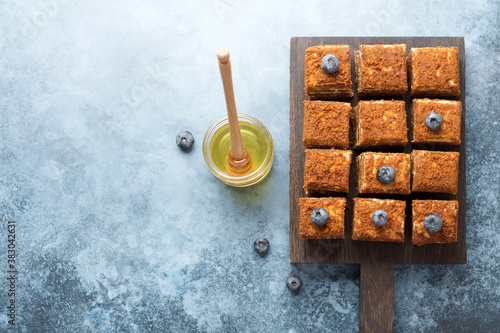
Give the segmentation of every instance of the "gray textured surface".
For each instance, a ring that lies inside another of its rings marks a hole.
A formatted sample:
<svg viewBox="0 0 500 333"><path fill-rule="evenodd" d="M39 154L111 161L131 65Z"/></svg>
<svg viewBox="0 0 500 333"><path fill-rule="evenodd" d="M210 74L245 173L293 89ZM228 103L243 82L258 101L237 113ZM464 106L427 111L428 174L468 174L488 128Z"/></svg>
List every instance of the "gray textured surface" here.
<svg viewBox="0 0 500 333"><path fill-rule="evenodd" d="M357 331L359 268L354 265L289 265L288 260L288 184L289 40L291 36L340 35L465 36L467 76L467 220L468 264L457 266L396 266L395 330L419 332L450 331L495 331L500 320L500 242L499 111L499 1L462 1L444 5L431 0L402 5L370 0L355 7L343 2L291 5L287 2L217 0L202 2L38 0L20 3L0 3L0 214L2 221L0 237L0 306L0 332L9 329L6 318L7 292L6 274L7 220L17 220L18 279L16 332L259 332ZM228 188L214 178L203 161L200 145L207 127L226 112L215 53L223 45L232 52L234 83L239 112L251 114L268 126L275 140L275 164L268 180L248 190ZM175 134L183 129L192 131L196 139L194 150L186 155L175 146ZM254 238L265 235L271 242L270 254L262 260L252 250ZM291 273L301 275L304 287L296 297L286 290L285 280Z"/></svg>

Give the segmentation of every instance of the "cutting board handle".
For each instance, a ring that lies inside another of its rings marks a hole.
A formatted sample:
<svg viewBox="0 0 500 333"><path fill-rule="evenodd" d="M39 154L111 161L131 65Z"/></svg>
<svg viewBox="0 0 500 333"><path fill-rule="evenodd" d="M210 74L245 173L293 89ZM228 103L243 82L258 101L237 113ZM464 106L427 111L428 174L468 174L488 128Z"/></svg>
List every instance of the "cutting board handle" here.
<svg viewBox="0 0 500 333"><path fill-rule="evenodd" d="M360 270L359 307L359 332L393 332L394 320L394 287L395 283L394 262L377 262L373 261L369 262L361 263Z"/></svg>

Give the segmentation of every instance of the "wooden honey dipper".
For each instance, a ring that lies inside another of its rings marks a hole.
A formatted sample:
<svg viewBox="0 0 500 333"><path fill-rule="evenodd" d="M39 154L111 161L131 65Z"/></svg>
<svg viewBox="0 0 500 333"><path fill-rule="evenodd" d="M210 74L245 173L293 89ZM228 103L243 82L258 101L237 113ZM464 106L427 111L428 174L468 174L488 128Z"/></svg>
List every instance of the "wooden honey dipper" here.
<svg viewBox="0 0 500 333"><path fill-rule="evenodd" d="M233 88L231 67L229 51L225 47L218 50L217 55L224 91L228 116L230 135L231 147L229 151L227 162L227 170L229 175L236 176L241 176L249 173L253 171L253 164L251 156L243 144L239 122L236 107Z"/></svg>

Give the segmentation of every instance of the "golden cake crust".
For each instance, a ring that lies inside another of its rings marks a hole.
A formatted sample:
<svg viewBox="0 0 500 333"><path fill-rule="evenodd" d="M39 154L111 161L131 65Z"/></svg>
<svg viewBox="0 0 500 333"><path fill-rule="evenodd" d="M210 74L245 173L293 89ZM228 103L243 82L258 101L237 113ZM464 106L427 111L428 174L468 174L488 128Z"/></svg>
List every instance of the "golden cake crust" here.
<svg viewBox="0 0 500 333"><path fill-rule="evenodd" d="M299 232L300 238L307 239L321 239L344 238L344 214L346 206L346 198L340 198L327 197L321 198L309 198L299 198ZM329 218L327 223L322 226L318 226L312 222L310 218L312 211L317 208L325 208L328 212Z"/></svg>
<svg viewBox="0 0 500 333"><path fill-rule="evenodd" d="M345 98L349 98L353 96L351 75L350 48L348 45L318 45L306 49L305 54L305 93L311 99L322 99ZM321 59L328 54L334 54L339 60L339 69L334 73L325 73L321 67Z"/></svg>
<svg viewBox="0 0 500 333"><path fill-rule="evenodd" d="M459 53L457 47L426 47L424 48L412 48L410 52L408 63L409 63L411 95L413 97L438 97L443 96L458 97L460 93Z"/></svg>
<svg viewBox="0 0 500 333"><path fill-rule="evenodd" d="M458 186L459 158L459 152L426 151L424 150L413 150L411 154L412 164L412 176L413 180L412 187L412 191L419 192L434 192L456 194Z"/></svg>
<svg viewBox="0 0 500 333"><path fill-rule="evenodd" d="M354 198L354 209L353 226L352 239L360 241L371 241L394 242L404 243L404 230L406 201L387 199L378 199ZM374 212L381 209L385 210L388 214L389 218L386 224L381 227L375 225L372 221L372 216Z"/></svg>
<svg viewBox="0 0 500 333"><path fill-rule="evenodd" d="M360 50L354 52L356 76L356 82L359 96L382 95L403 96L406 92L408 87L407 82L406 44L385 45L377 44L375 45L360 45Z"/></svg>
<svg viewBox="0 0 500 333"><path fill-rule="evenodd" d="M349 103L329 101L304 101L303 145L308 148L321 147L347 148L349 145L349 125L352 107Z"/></svg>
<svg viewBox="0 0 500 333"><path fill-rule="evenodd" d="M349 185L349 174L352 155L352 151L348 150L324 149L305 149L304 183L303 188L308 191L330 191L347 193Z"/></svg>
<svg viewBox="0 0 500 333"><path fill-rule="evenodd" d="M411 111L412 119L412 143L439 143L444 144L457 145L461 143L461 121L462 105L460 101L436 99L413 99ZM436 130L429 129L425 124L425 118L430 112L435 112L440 114L442 118L442 125Z"/></svg>
<svg viewBox="0 0 500 333"><path fill-rule="evenodd" d="M357 156L356 160L357 164L357 189L358 193L384 193L403 194L407 195L410 194L410 168L411 164L410 159L410 154L398 153L387 153L365 152ZM376 175L379 167L383 165L390 165L395 169L396 175L394 181L389 184L384 184L378 181Z"/></svg>
<svg viewBox="0 0 500 333"><path fill-rule="evenodd" d="M459 206L458 201L432 200L412 200L412 244L420 246L424 244L439 243L448 243L457 242L458 214L458 210ZM443 221L443 226L441 230L435 233L429 233L425 228L423 224L424 218L430 214L438 214Z"/></svg>
<svg viewBox="0 0 500 333"><path fill-rule="evenodd" d="M403 146L408 142L406 121L405 102L398 100L381 100L377 101L360 101L354 109L354 115L353 119L355 132L354 143L354 148L374 146Z"/></svg>

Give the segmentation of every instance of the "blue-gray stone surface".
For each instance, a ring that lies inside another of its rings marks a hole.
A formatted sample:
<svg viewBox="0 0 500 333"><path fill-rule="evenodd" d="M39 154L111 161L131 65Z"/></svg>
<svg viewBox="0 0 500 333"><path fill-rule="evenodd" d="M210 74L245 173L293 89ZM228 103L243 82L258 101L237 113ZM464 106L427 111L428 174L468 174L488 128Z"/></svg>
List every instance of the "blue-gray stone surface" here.
<svg viewBox="0 0 500 333"><path fill-rule="evenodd" d="M39 0L0 3L0 212L0 332L357 332L359 267L355 265L292 265L288 263L289 239L289 45L291 36L464 36L466 48L467 230L468 264L448 266L396 266L395 332L493 332L500 321L500 218L499 107L500 29L498 0L438 2L426 0L405 4L395 1L333 2L247 1L218 0L174 2L155 0L95 1ZM260 185L244 189L229 188L216 179L205 165L201 149L203 137L210 124L226 112L215 52L220 46L230 49L238 112L251 114L268 126L275 141L275 164L269 177ZM16 221L16 326L8 325L7 221ZM192 150L185 154L174 144L177 132L189 129L197 139ZM254 252L253 241L258 237L267 237L272 245L265 259ZM298 295L291 294L284 283L291 273L300 276L304 284Z"/></svg>

